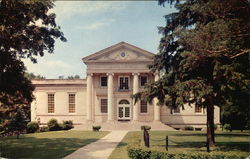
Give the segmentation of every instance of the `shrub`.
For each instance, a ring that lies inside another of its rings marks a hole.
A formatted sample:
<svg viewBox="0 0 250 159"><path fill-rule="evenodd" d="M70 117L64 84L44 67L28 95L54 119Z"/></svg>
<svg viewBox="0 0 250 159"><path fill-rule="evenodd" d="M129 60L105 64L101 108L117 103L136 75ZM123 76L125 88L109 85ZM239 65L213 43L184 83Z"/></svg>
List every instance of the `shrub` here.
<svg viewBox="0 0 250 159"><path fill-rule="evenodd" d="M194 127L192 126L186 126L185 125L184 130L194 130Z"/></svg>
<svg viewBox="0 0 250 159"><path fill-rule="evenodd" d="M93 126L92 129L94 131L99 131L101 128L101 126Z"/></svg>
<svg viewBox="0 0 250 159"><path fill-rule="evenodd" d="M182 159L242 159L246 158L246 156L237 154L237 153L216 152L207 153L205 152L174 152L162 151L154 149L152 149L136 146L128 146L128 154L130 158L135 159L177 159L175 158Z"/></svg>
<svg viewBox="0 0 250 159"><path fill-rule="evenodd" d="M33 121L32 121L28 123L27 126L27 132L30 133L35 133L39 128L39 124L37 122Z"/></svg>
<svg viewBox="0 0 250 159"><path fill-rule="evenodd" d="M70 129L74 128L73 123L70 119L69 121L63 121L62 128L64 130L70 130Z"/></svg>
<svg viewBox="0 0 250 159"><path fill-rule="evenodd" d="M231 125L229 124L224 124L223 127L223 129L229 131L230 130L231 132L232 128L231 130Z"/></svg>
<svg viewBox="0 0 250 159"><path fill-rule="evenodd" d="M57 120L55 119L50 119L47 124L50 131L56 131L61 130L60 125L59 125Z"/></svg>
<svg viewBox="0 0 250 159"><path fill-rule="evenodd" d="M50 129L46 126L42 126L41 128L40 126L40 132L48 132L49 130Z"/></svg>
<svg viewBox="0 0 250 159"><path fill-rule="evenodd" d="M142 125L141 128L141 130L144 130L145 129L149 131L151 128L151 126L146 125Z"/></svg>
<svg viewBox="0 0 250 159"><path fill-rule="evenodd" d="M218 126L217 124L214 124L214 130L217 130Z"/></svg>

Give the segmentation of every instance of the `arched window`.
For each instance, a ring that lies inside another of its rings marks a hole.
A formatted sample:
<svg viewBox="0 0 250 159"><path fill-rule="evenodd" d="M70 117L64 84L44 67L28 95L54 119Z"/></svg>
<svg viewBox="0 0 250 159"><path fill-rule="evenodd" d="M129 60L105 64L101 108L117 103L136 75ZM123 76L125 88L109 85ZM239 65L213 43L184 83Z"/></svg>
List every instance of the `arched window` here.
<svg viewBox="0 0 250 159"><path fill-rule="evenodd" d="M124 100L119 101L119 104L130 104L128 100L122 99Z"/></svg>

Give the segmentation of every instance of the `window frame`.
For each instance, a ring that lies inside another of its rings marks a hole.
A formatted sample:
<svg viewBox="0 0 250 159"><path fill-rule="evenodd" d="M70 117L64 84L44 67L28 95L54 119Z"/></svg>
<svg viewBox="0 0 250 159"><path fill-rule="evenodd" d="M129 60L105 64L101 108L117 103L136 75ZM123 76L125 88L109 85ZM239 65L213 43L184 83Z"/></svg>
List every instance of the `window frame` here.
<svg viewBox="0 0 250 159"><path fill-rule="evenodd" d="M124 90L124 92L132 90L130 88L130 76L118 76L118 91L119 91L123 92ZM128 78L128 89L120 89L120 78L123 78L126 77Z"/></svg>
<svg viewBox="0 0 250 159"><path fill-rule="evenodd" d="M50 114L55 114L55 92L47 92L47 113ZM53 95L53 112L50 112L49 109L49 95Z"/></svg>
<svg viewBox="0 0 250 159"><path fill-rule="evenodd" d="M71 114L75 114L76 112L76 93L74 92L69 92L68 95L68 113ZM74 95L74 112L70 112L70 95Z"/></svg>
<svg viewBox="0 0 250 159"><path fill-rule="evenodd" d="M108 113L108 98L106 97L103 97L99 98L99 99L100 113L103 114L107 114ZM102 112L102 100L105 99L107 100L107 105L106 108L107 106L106 110L107 110L106 112Z"/></svg>
<svg viewBox="0 0 250 159"><path fill-rule="evenodd" d="M140 75L140 82L139 80L140 84L140 88L141 86L142 88L146 86L144 85L147 83L148 83L149 80L148 75ZM146 82L143 86L141 82L142 81L141 78L144 77L146 77L147 81Z"/></svg>
<svg viewBox="0 0 250 159"><path fill-rule="evenodd" d="M146 112L142 112L142 108L141 110L142 106L142 104L141 106L142 102L141 100L140 102L140 106L139 104L140 108L140 114L149 114L149 103L145 101L142 101L144 102L146 102Z"/></svg>
<svg viewBox="0 0 250 159"><path fill-rule="evenodd" d="M200 106L200 112L197 112L196 109L196 104L194 107L194 113L197 114L202 114L203 112L203 107Z"/></svg>
<svg viewBox="0 0 250 159"><path fill-rule="evenodd" d="M108 86L108 76L103 75L101 76L100 76L99 80L100 78L100 87L103 88L107 88ZM102 77L106 77L107 79L107 85L106 86L102 86Z"/></svg>

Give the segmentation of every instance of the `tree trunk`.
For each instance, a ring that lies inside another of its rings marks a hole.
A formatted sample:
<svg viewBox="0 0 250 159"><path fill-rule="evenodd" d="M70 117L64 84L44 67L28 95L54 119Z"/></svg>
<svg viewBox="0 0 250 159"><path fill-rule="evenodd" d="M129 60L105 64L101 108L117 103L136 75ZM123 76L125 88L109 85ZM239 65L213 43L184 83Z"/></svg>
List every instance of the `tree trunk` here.
<svg viewBox="0 0 250 159"><path fill-rule="evenodd" d="M215 146L215 142L214 129L214 105L212 100L211 97L207 106L207 141L210 147L211 145L211 147Z"/></svg>

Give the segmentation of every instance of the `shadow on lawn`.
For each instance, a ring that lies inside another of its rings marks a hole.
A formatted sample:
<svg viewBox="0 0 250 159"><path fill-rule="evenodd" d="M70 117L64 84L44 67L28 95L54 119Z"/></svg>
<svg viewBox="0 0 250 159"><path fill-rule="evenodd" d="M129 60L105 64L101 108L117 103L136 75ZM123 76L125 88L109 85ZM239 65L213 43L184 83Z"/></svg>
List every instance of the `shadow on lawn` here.
<svg viewBox="0 0 250 159"><path fill-rule="evenodd" d="M236 133L215 133L215 137L250 137L250 134L244 134L240 133L242 134ZM179 134L180 133L174 134L169 134L169 136L203 136L201 137L206 136L206 133L197 133L193 132L195 133L189 132L191 133L187 133Z"/></svg>
<svg viewBox="0 0 250 159"><path fill-rule="evenodd" d="M10 138L8 139L1 139L0 142L0 152L1 156L9 158L61 158L73 152L79 148L95 141L99 139L93 138L88 139L70 138L46 138L22 137L19 139Z"/></svg>
<svg viewBox="0 0 250 159"><path fill-rule="evenodd" d="M250 144L249 142L216 142L216 146L215 149L222 151L233 151L233 150L245 152L249 152L249 148ZM197 141L193 141L187 142L188 141L182 142L176 142L170 141L173 143L169 144L169 148L173 148L171 149L178 148L194 148L194 149L206 147L206 142ZM165 149L165 144L156 144L158 145L153 145L151 146L155 146L164 147Z"/></svg>

